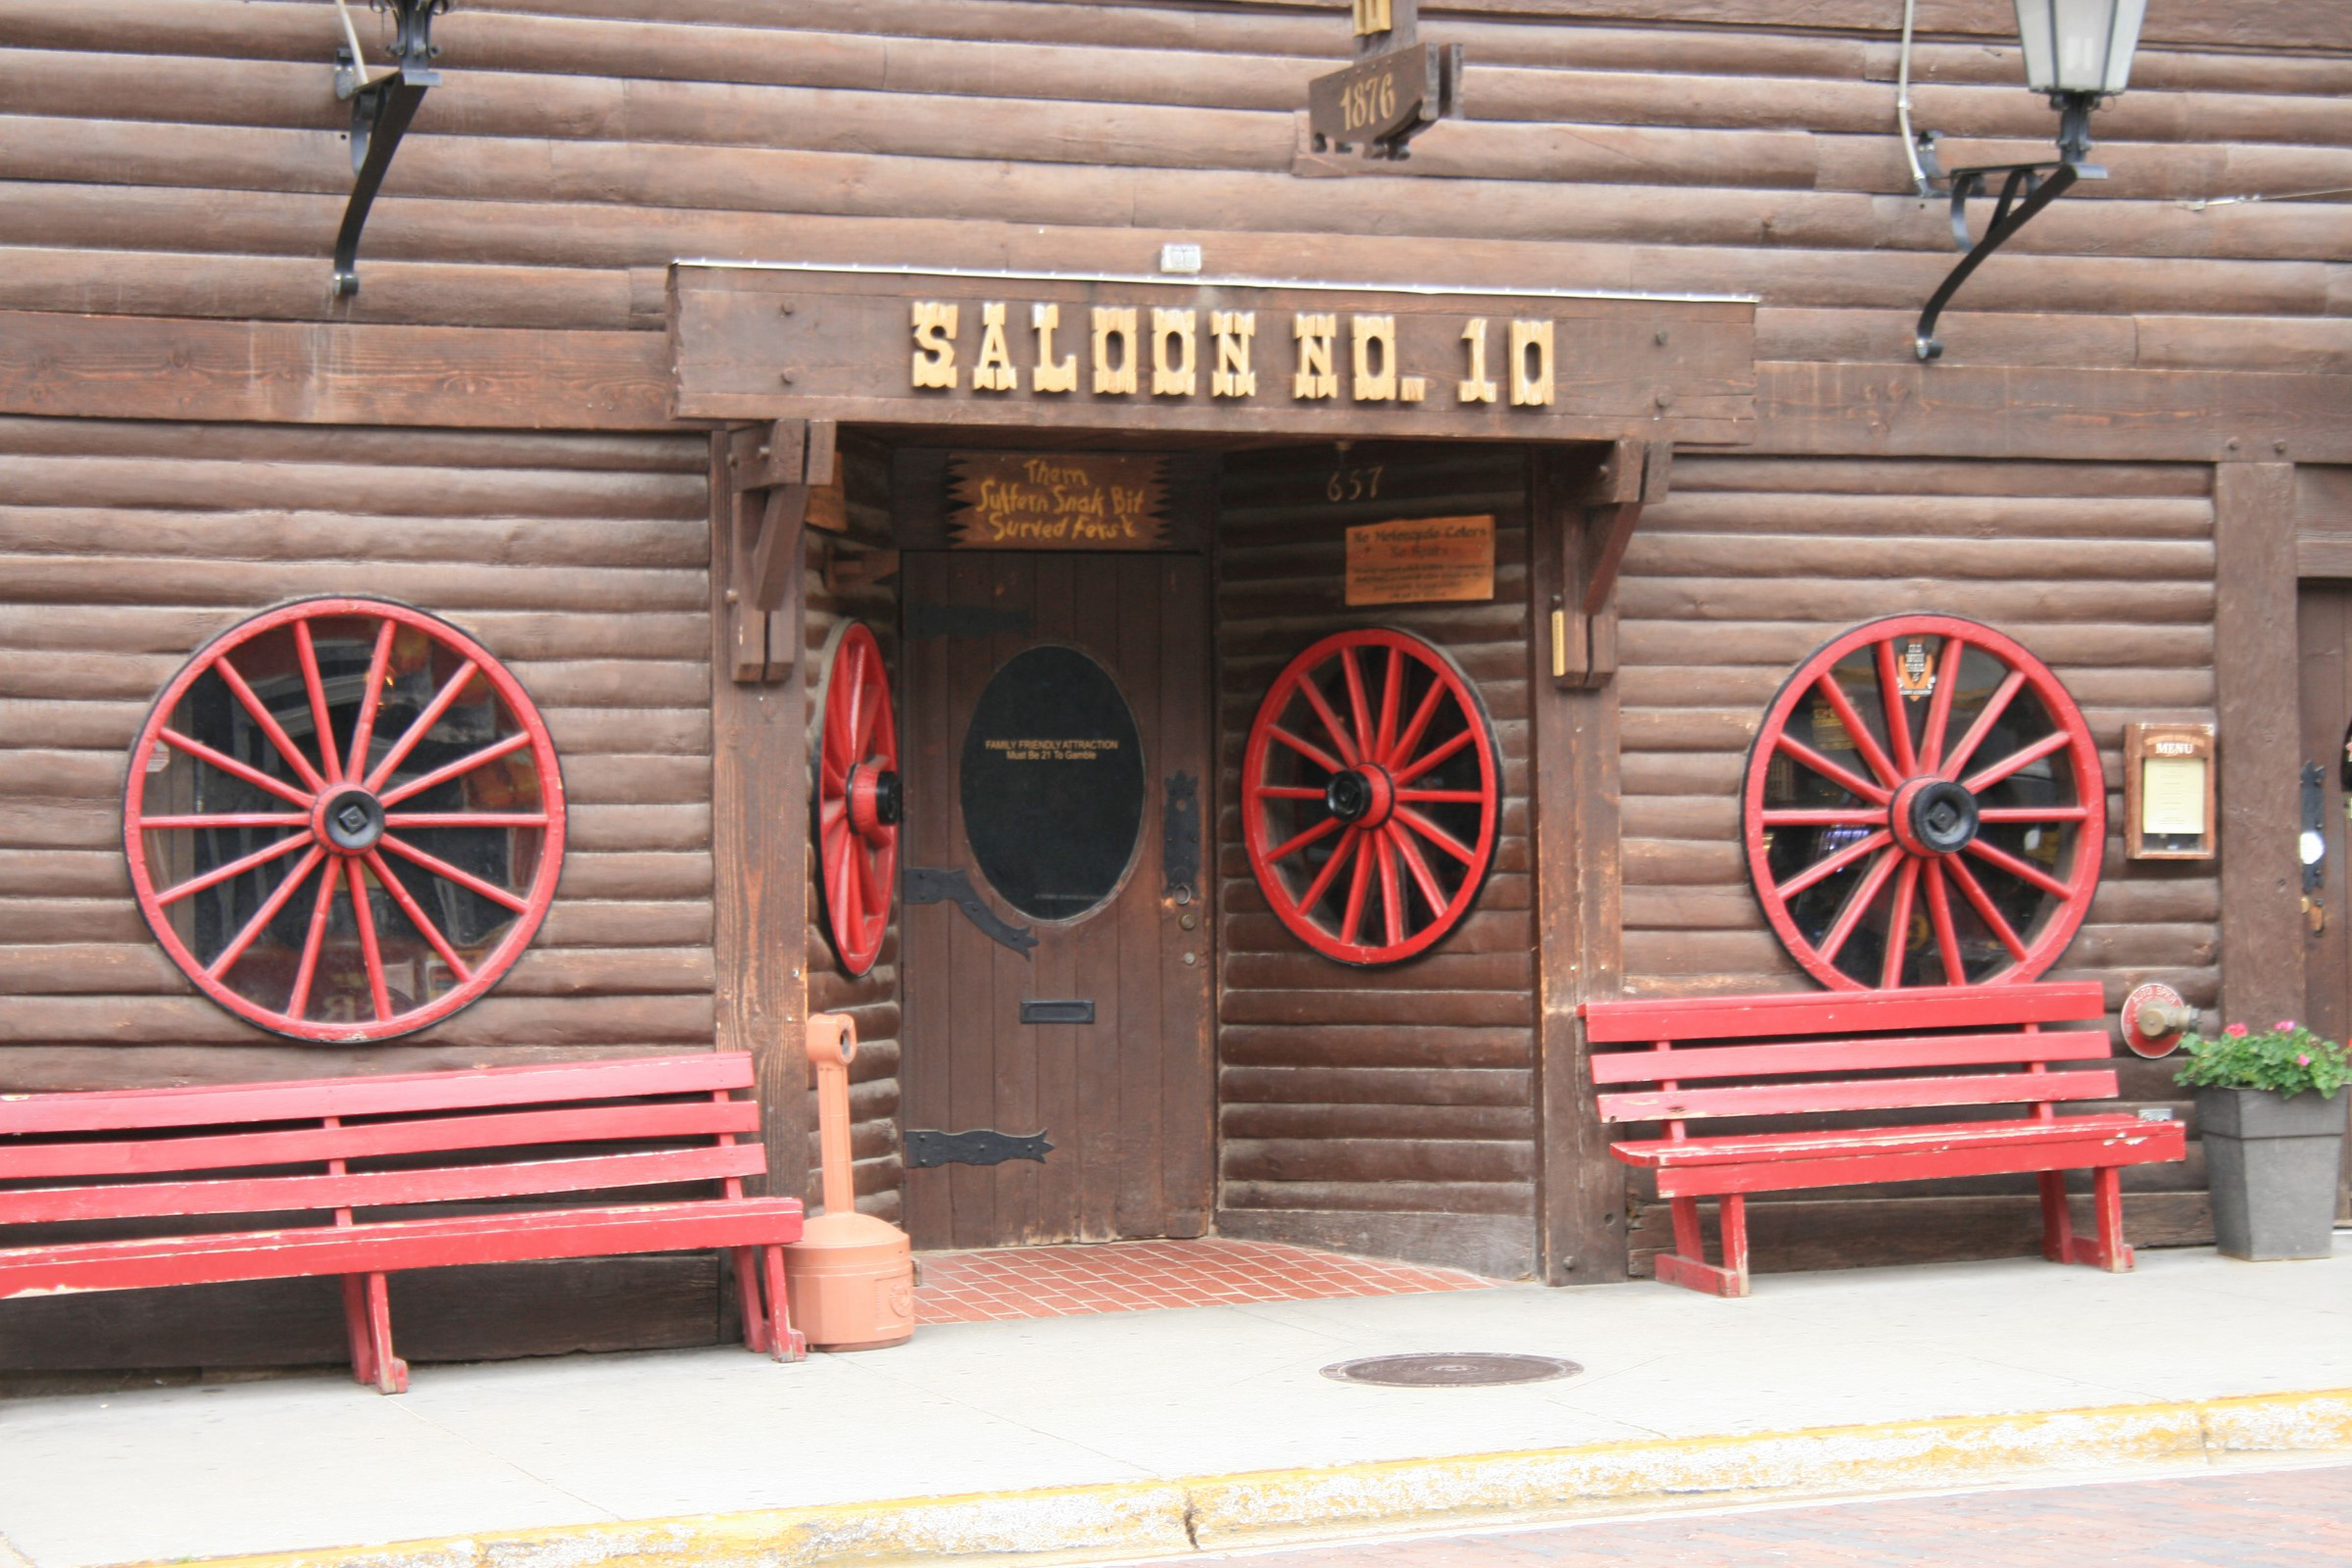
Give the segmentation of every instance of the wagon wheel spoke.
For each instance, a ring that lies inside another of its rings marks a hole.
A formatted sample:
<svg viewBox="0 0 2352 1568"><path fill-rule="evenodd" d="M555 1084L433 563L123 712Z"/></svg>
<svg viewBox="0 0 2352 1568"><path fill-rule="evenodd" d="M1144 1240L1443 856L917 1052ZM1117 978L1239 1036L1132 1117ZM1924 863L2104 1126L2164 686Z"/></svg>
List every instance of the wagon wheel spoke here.
<svg viewBox="0 0 2352 1568"><path fill-rule="evenodd" d="M435 694L433 698L367 777L365 787L372 792L380 791L410 753L436 724L471 681L480 666L469 658L463 661L455 674Z"/></svg>
<svg viewBox="0 0 2352 1568"><path fill-rule="evenodd" d="M287 763L314 794L325 788L324 779L263 703L226 655L222 654L214 661L214 668Z"/></svg>
<svg viewBox="0 0 2352 1568"><path fill-rule="evenodd" d="M363 776L368 750L372 742L374 727L386 679L395 632L395 623L387 618L380 621L353 735L351 750L345 772L350 779Z"/></svg>
<svg viewBox="0 0 2352 1568"><path fill-rule="evenodd" d="M1922 771L1936 773L1941 769L1945 736L1954 696L1968 643L1958 634L1947 634L1938 650L1935 670L1936 683L1923 730L1923 748L1920 759Z"/></svg>
<svg viewBox="0 0 2352 1568"><path fill-rule="evenodd" d="M553 818L542 812L463 811L387 812L384 824L390 828L427 829L466 827L527 828L550 826Z"/></svg>
<svg viewBox="0 0 2352 1568"><path fill-rule="evenodd" d="M1981 770L1964 781L1964 787L1974 794L1981 794L2014 774L2024 767L2066 747L2072 739L2063 729L2055 731L2024 747Z"/></svg>
<svg viewBox="0 0 2352 1568"><path fill-rule="evenodd" d="M378 842L382 847L444 879L450 881L514 912L523 912L528 906L526 902L507 890L435 857L387 831Z"/></svg>
<svg viewBox="0 0 2352 1568"><path fill-rule="evenodd" d="M1987 843L1978 838L1967 845L1966 852L2041 891L2062 899L2070 896L2073 890L2064 882L2029 861Z"/></svg>
<svg viewBox="0 0 2352 1568"><path fill-rule="evenodd" d="M1901 852L1890 846L1876 859L1849 893L1835 923L1822 940L1819 950L1826 960L1835 961L1898 862L1907 858Z"/></svg>
<svg viewBox="0 0 2352 1568"><path fill-rule="evenodd" d="M1397 737L1397 729L1403 681L1403 654L1401 648L1390 647L1386 663L1379 720L1373 744L1373 760L1385 762L1391 759Z"/></svg>
<svg viewBox="0 0 2352 1568"><path fill-rule="evenodd" d="M1285 859L1343 827L1343 821L1338 816L1326 816L1320 821L1266 853L1266 859L1270 864Z"/></svg>
<svg viewBox="0 0 2352 1568"><path fill-rule="evenodd" d="M1358 760L1375 758L1375 739L1369 702L1361 671L1352 647L1343 647L1340 655L1353 726L1352 734Z"/></svg>
<svg viewBox="0 0 2352 1568"><path fill-rule="evenodd" d="M1400 801L1428 804L1435 803L1468 804L1483 803L1485 796L1478 790L1420 789L1406 788L1396 790L1396 798Z"/></svg>
<svg viewBox="0 0 2352 1568"><path fill-rule="evenodd" d="M1433 911L1442 915L1449 902L1411 833L1399 832L1395 837L1396 846L1414 881Z"/></svg>
<svg viewBox="0 0 2352 1568"><path fill-rule="evenodd" d="M1949 893L1941 863L1931 860L1924 863L1923 875L1927 888L1927 899L1932 925L1949 985L1967 984L1964 960L1951 908Z"/></svg>
<svg viewBox="0 0 2352 1568"><path fill-rule="evenodd" d="M1298 899L1295 907L1301 912L1312 909L1324 896L1338 872L1359 847L1362 834L1360 829L1351 824L1344 831L1340 843L1321 870Z"/></svg>
<svg viewBox="0 0 2352 1568"><path fill-rule="evenodd" d="M381 794L377 799L382 806L388 808L531 745L529 732L519 731Z"/></svg>
<svg viewBox="0 0 2352 1568"><path fill-rule="evenodd" d="M873 740L878 726L882 706L879 692L869 689L870 679L861 679L859 688L860 706L854 726L853 753L860 760L872 756Z"/></svg>
<svg viewBox="0 0 2352 1568"><path fill-rule="evenodd" d="M157 904L167 906L196 893L233 878L291 852L297 848L313 842L306 833L289 836L251 854L176 884L156 894Z"/></svg>
<svg viewBox="0 0 2352 1568"><path fill-rule="evenodd" d="M174 748L245 782L298 806L308 808L315 798L177 730L167 727L160 731L159 738Z"/></svg>
<svg viewBox="0 0 2352 1568"><path fill-rule="evenodd" d="M1359 835L1342 924L1341 942L1348 946L1357 945L1373 855L1368 847L1371 835Z"/></svg>
<svg viewBox="0 0 2352 1568"><path fill-rule="evenodd" d="M2089 814L2087 807L2029 806L2003 808L1980 807L1979 819L1981 823L2024 823L2028 824L2081 822L2087 820Z"/></svg>
<svg viewBox="0 0 2352 1568"><path fill-rule="evenodd" d="M1393 782L1399 787L1422 776L1470 745L1478 738L1475 731L1466 727L1421 757L1396 768L1393 774Z"/></svg>
<svg viewBox="0 0 2352 1568"><path fill-rule="evenodd" d="M1856 861L1891 844L1891 834L1885 830L1879 830L1805 868L1772 888L1773 896L1784 904L1805 890L1835 874Z"/></svg>
<svg viewBox="0 0 2352 1568"><path fill-rule="evenodd" d="M1405 935L1403 923L1398 873L1390 834L1383 829L1372 836L1377 857L1383 905L1383 922L1386 942L1393 947L1401 943Z"/></svg>
<svg viewBox="0 0 2352 1568"><path fill-rule="evenodd" d="M879 853L859 848L853 856L858 875L856 879L860 890L862 912L869 917L887 913L888 892L880 873Z"/></svg>
<svg viewBox="0 0 2352 1568"><path fill-rule="evenodd" d="M1326 791L1322 788L1303 786L1280 786L1266 785L1255 787L1252 792L1256 796L1269 799L1293 800L1322 802L1326 797Z"/></svg>
<svg viewBox="0 0 2352 1568"><path fill-rule="evenodd" d="M1973 721L1961 740L1943 760L1940 767L1941 776L1955 777L1965 768L1977 750L1987 737L2026 681L2025 671L2013 668L2009 671Z"/></svg>
<svg viewBox="0 0 2352 1568"><path fill-rule="evenodd" d="M1777 749L1788 755L1811 770L1858 798L1883 806L1892 801L1891 791L1864 778L1783 731L1777 741Z"/></svg>
<svg viewBox="0 0 2352 1568"><path fill-rule="evenodd" d="M314 846L220 952L205 966L206 977L217 980L228 972L326 855Z"/></svg>
<svg viewBox="0 0 2352 1568"><path fill-rule="evenodd" d="M1761 820L1768 826L1868 826L1885 824L1889 816L1885 808L1873 809L1845 808L1765 808L1760 813Z"/></svg>
<svg viewBox="0 0 2352 1568"><path fill-rule="evenodd" d="M283 826L305 827L310 823L309 815L299 812L227 812L223 813L190 813L144 815L138 818L137 825L143 830L244 828Z"/></svg>
<svg viewBox="0 0 2352 1568"><path fill-rule="evenodd" d="M861 881L856 874L857 847L850 843L834 862L830 892L834 907L840 911L843 929L854 934L860 926L864 914Z"/></svg>
<svg viewBox="0 0 2352 1568"><path fill-rule="evenodd" d="M1272 738L1278 740L1328 772L1337 773L1345 770L1348 764L1283 726L1276 724L1269 726L1268 732Z"/></svg>
<svg viewBox="0 0 2352 1568"><path fill-rule="evenodd" d="M1922 861L1906 856L1896 875L1882 964L1881 989L1893 990L1901 985L1915 897L1922 870Z"/></svg>
<svg viewBox="0 0 2352 1568"><path fill-rule="evenodd" d="M1472 847L1464 844L1420 812L1400 807L1396 809L1394 820L1408 827L1465 865L1475 863L1478 854Z"/></svg>
<svg viewBox="0 0 2352 1568"><path fill-rule="evenodd" d="M1946 872L1986 926L2016 959L2023 961L2027 956L2025 944L1998 909L1973 873L1958 858L1949 858L1943 863Z"/></svg>
<svg viewBox="0 0 2352 1568"><path fill-rule="evenodd" d="M845 760L853 765L861 756L866 729L863 723L868 698L861 671L862 652L860 645L854 642L845 645L842 651L843 667L838 673L845 683L847 707L843 723L837 726L827 725L828 739L839 737L843 742Z"/></svg>
<svg viewBox="0 0 2352 1568"><path fill-rule="evenodd" d="M1902 777L1876 737L1872 734L1833 669L1824 673L1814 686L1825 698L1844 728L1857 753L1883 785L1890 789L1901 782Z"/></svg>
<svg viewBox="0 0 2352 1568"><path fill-rule="evenodd" d="M364 858L368 868L409 919L462 983L470 980L472 971L442 931L393 872L378 851L371 848L366 852Z"/></svg>
<svg viewBox="0 0 2352 1568"><path fill-rule="evenodd" d="M345 861L349 895L360 939L364 966L368 980L370 999L378 1021L389 1021L392 1013L385 969L375 925L371 903L367 894L367 874L358 858Z"/></svg>
<svg viewBox="0 0 2352 1568"><path fill-rule="evenodd" d="M1907 777L1917 771L1918 759L1911 734L1906 700L1901 692L1894 639L1888 638L1877 643L1876 660L1881 696L1896 778Z"/></svg>
<svg viewBox="0 0 2352 1568"><path fill-rule="evenodd" d="M341 784L343 777L340 760L333 738L326 696L309 619L294 622L294 633L324 778L328 784Z"/></svg>
<svg viewBox="0 0 2352 1568"><path fill-rule="evenodd" d="M1332 708L1311 677L1302 677L1298 684L1299 691L1321 721L1347 766L1354 766L1361 757L1348 731L1346 724Z"/></svg>
<svg viewBox="0 0 2352 1568"><path fill-rule="evenodd" d="M1419 747L1446 692L1443 682L1434 680L1417 706L1413 714L1385 760L1393 768L1403 764Z"/></svg>
<svg viewBox="0 0 2352 1568"><path fill-rule="evenodd" d="M299 1020L306 1015L324 937L330 923L333 899L342 880L331 863L321 876L297 971L285 1011L287 1016Z"/></svg>

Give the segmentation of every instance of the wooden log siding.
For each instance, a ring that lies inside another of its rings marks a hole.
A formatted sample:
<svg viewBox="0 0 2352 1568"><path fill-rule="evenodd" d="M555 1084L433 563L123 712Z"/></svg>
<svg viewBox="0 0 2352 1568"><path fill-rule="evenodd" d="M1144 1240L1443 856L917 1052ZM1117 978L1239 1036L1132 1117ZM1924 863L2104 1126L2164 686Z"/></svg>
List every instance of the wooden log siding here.
<svg viewBox="0 0 2352 1568"><path fill-rule="evenodd" d="M2199 202L2352 185L2351 72L2325 3L2158 8L2136 62L2132 92L2097 117L2100 156L2112 174L2046 213L1967 287L1930 373L1909 365L1911 318L1952 261L1939 208L1914 201L1893 128L1894 13L1880 1L1741 0L1695 23L1680 0L1485 0L1432 19L1433 35L1468 46L1467 116L1420 138L1409 172L1298 179L1302 83L1346 51L1326 8L1294 4L1085 6L1064 0L966 0L961 5L552 0L460 9L440 24L448 80L429 97L368 230L361 296L328 304L318 269L349 179L341 109L321 85L336 30L324 7L291 3L0 0L0 179L11 181L0 310L576 332L576 421L618 428L659 419L615 335L660 325L658 270L678 255L1146 271L1167 239L1202 243L1210 273L1759 293L1760 414L1788 427L1782 450L1867 450L1888 434L1836 420L1852 387L1821 404L1791 368L1822 361L1886 367L1862 398L1956 410L1986 396L2117 411L2109 427L2003 431L2073 453L2219 458L2217 428L2291 440L2293 457L2349 456L2344 385L2345 204ZM1947 164L2044 155L2055 121L2021 87L2006 7L1995 0L1950 0L1924 13L1915 70L1919 123L1945 132ZM0 409L151 415L121 383L123 359L169 371L175 350L108 342L90 367L39 350L12 365L0 331ZM360 418L343 393L322 407L269 407L270 417ZM2130 393L2102 377L2135 368L2183 371ZM341 345L270 338L256 353L332 355ZM422 378L384 393L421 422ZM509 423L553 416L512 393ZM389 368L431 346L380 341ZM2064 379L1984 381L2020 367Z"/></svg>
<svg viewBox="0 0 2352 1568"><path fill-rule="evenodd" d="M2214 862L2127 862L2122 849L2122 725L2134 720L2214 721L2214 511L2211 466L1793 460L1686 456L1676 459L1673 496L1644 513L1619 586L1626 995L1813 989L1769 932L1750 890L1739 836L1739 783L1761 711L1792 668L1822 642L1859 620L1897 611L1947 611L1992 622L2050 663L2082 706L2101 748L2111 817L2102 883L2082 930L2049 978L2104 981L2111 1008L2141 980L2164 979L2200 1006L2218 1002L2221 894ZM1761 1196L1751 1204L1759 1269L1836 1267L1860 1258L1987 1256L2035 1251L2038 1218L2030 1179L1991 1178L1928 1186ZM2135 1246L2209 1239L2201 1152L2193 1141L2188 1163L2135 1168L2125 1176L2129 1227ZM2125 1105L2191 1111L2169 1063L2118 1057ZM1634 1267L1670 1243L1664 1210L1635 1183Z"/></svg>
<svg viewBox="0 0 2352 1568"><path fill-rule="evenodd" d="M1527 795L1527 545L1525 458L1517 452L1358 445L1344 455L1327 446L1227 458L1219 523L1217 610L1220 1232L1417 1257L1517 1278L1535 1267L1535 979ZM1291 658L1330 631L1392 624L1423 635L1460 661L1489 707L1501 751L1505 801L1494 867L1468 919L1427 956L1391 968L1351 968L1307 950L1270 911L1252 877L1241 834L1238 776L1250 725L1268 686ZM1344 607L1344 529L1384 518L1487 513L1497 515L1495 598L1489 604ZM1381 500L1336 505L1322 499L1333 466L1382 466Z"/></svg>
<svg viewBox="0 0 2352 1568"><path fill-rule="evenodd" d="M0 418L0 1092L122 1088L500 1064L710 1049L713 1038L705 442L698 436L562 436ZM264 1034L200 998L161 954L132 902L121 843L121 788L128 744L157 691L206 638L278 599L335 591L387 595L447 615L507 662L542 708L564 762L572 827L558 899L532 948L488 998L444 1023L381 1047L311 1046ZM246 1287L249 1318L161 1301L11 1312L11 1366L333 1360L342 1332L331 1284ZM720 1333L714 1267L637 1260L565 1265L576 1301L523 1312L528 1330L497 1326L508 1288L492 1282L481 1297L427 1284L413 1288L418 1355L705 1342ZM663 1279L641 1304L621 1293L650 1269Z"/></svg>

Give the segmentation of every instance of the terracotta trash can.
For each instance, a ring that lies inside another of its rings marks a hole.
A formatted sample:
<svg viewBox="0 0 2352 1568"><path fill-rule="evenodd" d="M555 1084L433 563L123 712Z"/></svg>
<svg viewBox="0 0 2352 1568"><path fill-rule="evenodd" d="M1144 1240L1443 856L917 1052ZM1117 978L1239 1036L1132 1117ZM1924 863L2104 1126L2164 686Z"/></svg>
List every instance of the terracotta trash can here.
<svg viewBox="0 0 2352 1568"><path fill-rule="evenodd" d="M853 1182L848 1069L857 1050L855 1024L847 1015L819 1013L807 1022L806 1052L816 1072L824 1213L806 1220L802 1240L782 1248L791 1317L814 1350L845 1351L887 1348L907 1342L914 1329L913 1269L909 1237L895 1224L856 1211Z"/></svg>

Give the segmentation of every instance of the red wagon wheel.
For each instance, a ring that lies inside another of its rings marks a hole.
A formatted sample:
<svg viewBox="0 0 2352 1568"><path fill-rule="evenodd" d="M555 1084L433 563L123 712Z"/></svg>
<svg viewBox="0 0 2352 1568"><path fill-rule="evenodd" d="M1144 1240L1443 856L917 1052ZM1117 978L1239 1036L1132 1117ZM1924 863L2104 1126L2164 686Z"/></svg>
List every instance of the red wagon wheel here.
<svg viewBox="0 0 2352 1568"><path fill-rule="evenodd" d="M1500 815L1500 770L1492 722L1473 684L1445 652L1404 631L1377 628L1338 633L1315 643L1290 662L1264 699L1249 734L1243 773L1243 817L1248 854L1259 887L1283 923L1313 950L1344 962L1365 966L1397 962L1428 951L1465 918L1492 860Z"/></svg>
<svg viewBox="0 0 2352 1568"><path fill-rule="evenodd" d="M552 901L561 869L566 813L556 752L539 713L515 678L488 652L449 623L407 606L373 599L322 598L284 605L241 623L204 646L161 692L132 748L125 791L124 847L137 905L169 956L214 1002L262 1028L305 1041L367 1042L401 1036L450 1016L490 990L526 948Z"/></svg>
<svg viewBox="0 0 2352 1568"><path fill-rule="evenodd" d="M2105 788L2096 746L2078 707L2052 671L2015 641L1979 622L1947 614L1911 612L1867 622L1831 641L1800 665L1772 702L1747 758L1741 827L1754 890L1773 928L1794 958L1826 986L1842 989L2019 982L2040 975L2060 956L2082 922L2096 888L2105 838Z"/></svg>
<svg viewBox="0 0 2352 1568"><path fill-rule="evenodd" d="M877 960L888 927L897 873L899 828L903 807L894 715L886 669L872 632L861 621L837 624L826 645L820 695L815 797L827 932L846 973L862 977Z"/></svg>

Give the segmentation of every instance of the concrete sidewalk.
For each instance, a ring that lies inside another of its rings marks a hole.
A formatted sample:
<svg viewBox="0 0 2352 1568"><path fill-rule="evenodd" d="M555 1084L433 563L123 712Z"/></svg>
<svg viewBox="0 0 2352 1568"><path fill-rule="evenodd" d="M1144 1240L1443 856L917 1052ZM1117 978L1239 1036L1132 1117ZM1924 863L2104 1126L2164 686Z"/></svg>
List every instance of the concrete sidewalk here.
<svg viewBox="0 0 2352 1568"><path fill-rule="evenodd" d="M2352 1448L2352 1246L2329 1261L2251 1265L2200 1250L2144 1252L2130 1276L2025 1260L1761 1277L1750 1299L1723 1301L1649 1283L1557 1291L1536 1287L931 1327L899 1350L778 1365L734 1348L417 1369L410 1394L382 1398L338 1376L0 1402L0 1537L35 1568L269 1553L421 1568L645 1562L775 1565L888 1561L925 1555L1135 1558L1309 1538L1319 1531L1437 1528L1773 1496L1846 1494ZM1521 1350L1576 1360L1581 1376L1518 1387L1414 1390L1348 1386L1318 1373L1342 1358L1412 1350Z"/></svg>

